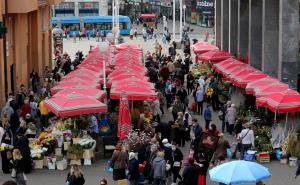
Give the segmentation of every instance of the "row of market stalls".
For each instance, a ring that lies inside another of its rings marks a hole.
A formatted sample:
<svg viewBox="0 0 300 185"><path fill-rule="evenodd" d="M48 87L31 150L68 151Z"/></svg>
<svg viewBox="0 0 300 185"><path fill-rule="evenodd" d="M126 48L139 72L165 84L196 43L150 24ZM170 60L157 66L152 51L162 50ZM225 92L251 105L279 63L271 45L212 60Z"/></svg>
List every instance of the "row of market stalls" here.
<svg viewBox="0 0 300 185"><path fill-rule="evenodd" d="M219 84L222 88L226 83L231 88L235 88L238 93L243 95L247 102L245 106L240 106L238 111L240 115L238 115L237 122L244 119L252 120L255 116L253 127L256 133L256 150L259 152L264 152L277 154L278 159L282 158L286 160L284 157L288 156L292 157L293 165L295 159L300 158L300 142L299 125L295 124L299 120L297 112L300 112L300 95L297 91L290 89L288 85L264 73L237 59L230 53L224 51L220 51L217 47L204 42L200 42L191 47L197 62L195 69L197 75L212 75L217 76L221 79ZM268 117L272 117L272 119L265 119ZM251 99L253 101L247 101L247 99ZM203 65L205 65L205 69L203 69Z"/></svg>
<svg viewBox="0 0 300 185"><path fill-rule="evenodd" d="M118 115L118 125L117 134L119 139L124 139L129 133L132 127L130 109L130 102L137 101L150 101L158 99L153 84L149 82L147 75L147 70L143 65L142 60L143 54L141 48L136 45L130 45L126 43L115 46L111 45L105 50L101 50L100 46L93 48L83 62L73 71L68 74L55 86L51 90L52 97L45 99L43 103L47 109L56 116L50 120L51 124L47 129L40 133L39 137L30 141L32 157L35 161L35 168L42 168L47 165L49 169L56 169L64 170L68 164L80 164L83 160L85 165L91 165L96 145L96 138L92 137L87 134L91 127L90 122L93 116L97 116L96 113L106 113L108 109L107 103L115 100L119 100Z"/></svg>

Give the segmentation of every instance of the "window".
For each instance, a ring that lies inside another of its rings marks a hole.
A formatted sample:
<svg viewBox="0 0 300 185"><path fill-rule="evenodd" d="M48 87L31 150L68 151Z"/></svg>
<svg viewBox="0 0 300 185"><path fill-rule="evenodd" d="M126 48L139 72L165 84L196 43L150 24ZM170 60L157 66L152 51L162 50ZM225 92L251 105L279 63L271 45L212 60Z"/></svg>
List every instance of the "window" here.
<svg viewBox="0 0 300 185"><path fill-rule="evenodd" d="M79 23L75 23L73 24L62 24L62 29L67 28L65 29L69 29L69 31L79 31L80 29L80 24Z"/></svg>
<svg viewBox="0 0 300 185"><path fill-rule="evenodd" d="M58 5L55 5L55 9L74 9L75 8L74 3L75 2L64 2L66 3L62 3Z"/></svg>
<svg viewBox="0 0 300 185"><path fill-rule="evenodd" d="M79 9L99 9L99 3L97 2L79 2L78 6L79 4Z"/></svg>

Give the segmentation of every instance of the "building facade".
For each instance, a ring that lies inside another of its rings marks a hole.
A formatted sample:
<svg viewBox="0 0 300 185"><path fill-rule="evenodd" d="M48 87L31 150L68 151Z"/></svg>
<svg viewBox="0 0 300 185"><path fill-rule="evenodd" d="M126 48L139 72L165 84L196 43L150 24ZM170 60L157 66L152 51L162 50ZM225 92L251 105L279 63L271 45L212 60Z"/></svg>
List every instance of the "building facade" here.
<svg viewBox="0 0 300 185"><path fill-rule="evenodd" d="M108 15L109 5L109 0L65 0L63 3L56 5L53 6L53 15L51 15L57 17L70 16L91 16ZM110 1L110 5L111 7L111 3Z"/></svg>
<svg viewBox="0 0 300 185"><path fill-rule="evenodd" d="M8 93L16 93L21 83L29 87L29 75L34 69L41 77L45 66L52 66L52 53L51 28L50 24L51 10L51 6L62 2L64 0L0 0L0 22L3 22L2 27L6 27L6 33L0 39L0 104L2 106Z"/></svg>
<svg viewBox="0 0 300 185"><path fill-rule="evenodd" d="M298 44L299 40L299 0L230 0L216 0L215 10L216 17L215 36L217 46L224 50L232 53L247 59L251 65L260 70L289 84L291 88L296 88L298 79L297 76L300 72L299 67L299 48Z"/></svg>

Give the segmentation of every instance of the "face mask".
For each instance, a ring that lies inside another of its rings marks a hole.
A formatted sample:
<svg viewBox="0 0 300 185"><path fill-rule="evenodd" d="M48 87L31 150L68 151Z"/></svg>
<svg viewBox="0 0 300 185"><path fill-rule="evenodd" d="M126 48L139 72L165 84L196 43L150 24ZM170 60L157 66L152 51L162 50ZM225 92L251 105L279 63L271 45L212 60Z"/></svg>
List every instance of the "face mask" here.
<svg viewBox="0 0 300 185"><path fill-rule="evenodd" d="M176 149L176 147L172 147L172 150L175 151Z"/></svg>

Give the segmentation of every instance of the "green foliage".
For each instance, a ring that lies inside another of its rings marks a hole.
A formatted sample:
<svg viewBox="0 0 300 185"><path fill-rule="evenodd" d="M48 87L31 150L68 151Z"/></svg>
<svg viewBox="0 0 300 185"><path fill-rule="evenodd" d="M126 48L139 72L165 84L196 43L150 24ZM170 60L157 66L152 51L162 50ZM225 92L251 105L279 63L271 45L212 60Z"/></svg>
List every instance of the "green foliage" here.
<svg viewBox="0 0 300 185"><path fill-rule="evenodd" d="M68 154L82 155L83 151L83 149L81 145L77 144L71 144L68 149Z"/></svg>

